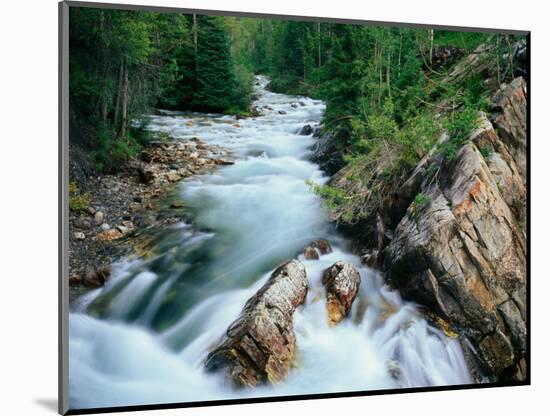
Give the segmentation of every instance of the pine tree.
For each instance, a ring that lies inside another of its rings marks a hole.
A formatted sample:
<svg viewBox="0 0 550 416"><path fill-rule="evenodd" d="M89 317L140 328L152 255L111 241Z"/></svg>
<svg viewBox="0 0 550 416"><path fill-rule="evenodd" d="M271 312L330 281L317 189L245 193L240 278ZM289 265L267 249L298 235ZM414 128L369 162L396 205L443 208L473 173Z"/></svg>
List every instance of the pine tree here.
<svg viewBox="0 0 550 416"><path fill-rule="evenodd" d="M198 31L196 65L197 69L196 79L197 87L193 103L197 108L206 110L219 111L231 108L235 101L235 92L236 82L229 40L222 21L218 17L198 16Z"/></svg>

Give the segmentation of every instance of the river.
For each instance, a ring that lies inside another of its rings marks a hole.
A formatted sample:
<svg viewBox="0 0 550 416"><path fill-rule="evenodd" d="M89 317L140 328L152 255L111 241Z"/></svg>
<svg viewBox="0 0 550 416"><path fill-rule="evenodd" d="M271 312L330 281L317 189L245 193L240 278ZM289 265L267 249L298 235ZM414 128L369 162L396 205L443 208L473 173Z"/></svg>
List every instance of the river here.
<svg viewBox="0 0 550 416"><path fill-rule="evenodd" d="M424 319L417 306L402 299L398 292L390 290L379 273L361 264L359 257L346 250L346 241L334 231L319 199L306 183L307 179L321 184L328 179L308 158L316 138L297 134L305 124L319 125L325 109L322 101L273 93L266 90L267 78L258 75L255 90L262 116L238 120L231 116L169 112L150 117L150 129L169 132L176 140L198 137L206 143L223 146L232 152L237 163L180 183L178 191L191 212L192 223L181 222L156 237L159 254L147 259L126 259L114 264L111 278L104 287L87 293L71 306L69 338L69 393L71 409L184 402L251 397L358 391L406 387L472 383L459 341L447 337ZM207 352L239 314L246 301L266 282L272 270L280 263L297 255L306 267L309 285L306 302L294 315L298 357L286 380L278 385L235 391L221 375L205 373L203 363ZM360 290L349 317L336 327L329 327L321 282L321 271L340 260L352 263L362 275ZM327 238L335 250L317 260L306 260L299 254L310 241Z"/></svg>

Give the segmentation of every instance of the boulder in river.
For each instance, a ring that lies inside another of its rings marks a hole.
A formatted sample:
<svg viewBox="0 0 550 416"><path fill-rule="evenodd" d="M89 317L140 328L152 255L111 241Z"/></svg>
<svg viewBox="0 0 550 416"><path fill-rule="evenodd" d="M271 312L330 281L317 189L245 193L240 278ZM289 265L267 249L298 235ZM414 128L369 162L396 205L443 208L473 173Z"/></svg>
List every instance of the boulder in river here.
<svg viewBox="0 0 550 416"><path fill-rule="evenodd" d="M292 260L283 264L274 271L265 285L252 297L248 300L239 318L230 325L220 343L209 352L205 364L206 369L210 371L224 371L236 386L253 387L261 383L276 383L282 380L289 370L296 347L296 342L293 327L293 315L297 307L304 302L307 292L308 284L305 267L298 260Z"/></svg>
<svg viewBox="0 0 550 416"><path fill-rule="evenodd" d="M328 240L324 239L320 239L311 243L311 246L315 248L319 251L321 255L324 255L329 253L332 252L332 248Z"/></svg>
<svg viewBox="0 0 550 416"><path fill-rule="evenodd" d="M307 124L300 129L299 135L303 135L307 136L313 134L314 131L311 125Z"/></svg>
<svg viewBox="0 0 550 416"><path fill-rule="evenodd" d="M351 264L339 261L335 263L323 272L322 283L326 287L327 297L328 320L331 325L335 325L342 321L348 313L357 294L361 280L360 275L356 268Z"/></svg>
<svg viewBox="0 0 550 416"><path fill-rule="evenodd" d="M319 254L315 248L310 245L305 248L303 252L304 258L308 260L315 260L319 259Z"/></svg>

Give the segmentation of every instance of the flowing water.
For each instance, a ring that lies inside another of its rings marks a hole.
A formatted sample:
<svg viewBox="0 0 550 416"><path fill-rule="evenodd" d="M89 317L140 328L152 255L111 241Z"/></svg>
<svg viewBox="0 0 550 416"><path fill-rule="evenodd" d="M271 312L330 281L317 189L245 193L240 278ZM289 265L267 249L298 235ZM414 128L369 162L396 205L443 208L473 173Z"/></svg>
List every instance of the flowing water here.
<svg viewBox="0 0 550 416"><path fill-rule="evenodd" d="M327 180L317 165L307 161L316 139L296 134L306 124L319 125L325 108L321 101L272 93L265 89L268 79L258 76L256 86L257 106L263 109L263 116L241 120L228 116L167 112L151 117L150 129L167 132L176 139L198 137L203 141L230 149L237 162L211 173L182 182L178 190L191 211L192 224L181 223L157 236L158 254L146 259L124 260L114 265L112 277L104 287L88 293L73 304L70 316L70 407L79 408L184 402L250 397L360 391L379 389L472 383L459 342L446 336L424 319L416 306L401 299L400 294L386 287L380 274L362 265L359 258L346 251L346 242L334 232L328 221L319 198L311 192L306 180L322 183ZM220 375L204 373L203 364L207 351L224 333L227 327L239 314L246 301L266 282L272 270L280 263L296 256L305 264L310 287L305 304L294 315L298 354L295 365L285 381L277 385L235 391ZM338 260L354 263L362 275L360 290L349 317L336 327L328 327L324 293L320 280L322 271ZM305 260L299 253L310 241L326 237L334 247L333 252L316 260Z"/></svg>

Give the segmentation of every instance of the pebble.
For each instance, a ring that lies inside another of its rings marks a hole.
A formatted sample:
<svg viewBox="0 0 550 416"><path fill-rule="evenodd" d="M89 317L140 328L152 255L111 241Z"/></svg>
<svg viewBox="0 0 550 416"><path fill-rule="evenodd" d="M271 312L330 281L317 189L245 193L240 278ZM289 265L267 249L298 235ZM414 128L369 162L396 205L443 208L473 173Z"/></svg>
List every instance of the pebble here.
<svg viewBox="0 0 550 416"><path fill-rule="evenodd" d="M73 235L76 240L80 240L80 241L85 239L86 237L86 235L82 232L77 232L73 233Z"/></svg>
<svg viewBox="0 0 550 416"><path fill-rule="evenodd" d="M99 211L95 213L94 218L94 223L97 225L101 225L104 221L104 216L103 212Z"/></svg>

